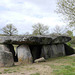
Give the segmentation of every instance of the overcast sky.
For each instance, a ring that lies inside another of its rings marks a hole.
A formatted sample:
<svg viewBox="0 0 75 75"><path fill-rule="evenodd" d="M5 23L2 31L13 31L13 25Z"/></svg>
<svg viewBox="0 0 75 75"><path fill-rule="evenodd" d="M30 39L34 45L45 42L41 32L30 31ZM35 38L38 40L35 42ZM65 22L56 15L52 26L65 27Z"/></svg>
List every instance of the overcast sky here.
<svg viewBox="0 0 75 75"><path fill-rule="evenodd" d="M8 24L11 24L15 25L15 28L16 26L19 32L19 34L23 34L27 32L30 32L31 34L32 30L32 25L36 24L37 23L41 23L47 25L51 28L52 26L52 28L56 25L60 25L60 26L64 25L63 21L61 21L61 19L57 13L55 12L56 8L56 0L0 0L0 28L1 28Z"/></svg>

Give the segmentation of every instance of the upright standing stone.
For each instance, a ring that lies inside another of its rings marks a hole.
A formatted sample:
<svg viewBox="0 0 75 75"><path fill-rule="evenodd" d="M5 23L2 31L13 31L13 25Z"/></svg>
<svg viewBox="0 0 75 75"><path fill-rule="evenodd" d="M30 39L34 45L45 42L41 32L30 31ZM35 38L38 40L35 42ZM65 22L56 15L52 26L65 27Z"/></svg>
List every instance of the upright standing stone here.
<svg viewBox="0 0 75 75"><path fill-rule="evenodd" d="M42 47L42 51L41 56L45 58L46 59L52 57L65 56L65 51L64 44L58 44L56 45L45 45Z"/></svg>
<svg viewBox="0 0 75 75"><path fill-rule="evenodd" d="M8 48L8 46L4 44L5 45L0 45L0 66L13 66L14 62L12 53L10 52L10 48Z"/></svg>
<svg viewBox="0 0 75 75"><path fill-rule="evenodd" d="M11 52L5 51L0 51L0 67L9 66L13 66L14 64L14 62L13 57Z"/></svg>
<svg viewBox="0 0 75 75"><path fill-rule="evenodd" d="M65 56L65 51L64 44L59 44L55 45L52 45L51 48L51 57L54 57Z"/></svg>
<svg viewBox="0 0 75 75"><path fill-rule="evenodd" d="M51 46L49 45L44 45L41 50L42 50L41 53L41 57L44 57L46 59L51 57L51 48L50 50Z"/></svg>
<svg viewBox="0 0 75 75"><path fill-rule="evenodd" d="M0 45L0 51L7 51L12 53L14 61L15 61L15 53L14 48L12 44L2 44L4 45Z"/></svg>
<svg viewBox="0 0 75 75"><path fill-rule="evenodd" d="M32 56L28 45L21 45L17 48L18 54L18 61L21 63L32 63Z"/></svg>

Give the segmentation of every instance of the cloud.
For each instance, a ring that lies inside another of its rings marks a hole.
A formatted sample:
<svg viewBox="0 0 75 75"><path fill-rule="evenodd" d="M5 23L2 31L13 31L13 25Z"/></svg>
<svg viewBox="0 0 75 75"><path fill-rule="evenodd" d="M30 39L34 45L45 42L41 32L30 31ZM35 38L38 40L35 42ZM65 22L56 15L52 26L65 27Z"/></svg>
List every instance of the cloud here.
<svg viewBox="0 0 75 75"><path fill-rule="evenodd" d="M1 0L0 3L0 26L1 28L7 24L11 23L15 25L17 28L20 34L21 33L30 32L30 33L32 32L32 28L31 28L33 24L35 24L39 22L40 23L50 26L50 27L53 26L57 25L57 24L61 25L65 24L59 21L59 16L58 18L57 14L54 13L54 11L56 8L56 3L55 1L57 0L44 0L46 1L42 0Z"/></svg>

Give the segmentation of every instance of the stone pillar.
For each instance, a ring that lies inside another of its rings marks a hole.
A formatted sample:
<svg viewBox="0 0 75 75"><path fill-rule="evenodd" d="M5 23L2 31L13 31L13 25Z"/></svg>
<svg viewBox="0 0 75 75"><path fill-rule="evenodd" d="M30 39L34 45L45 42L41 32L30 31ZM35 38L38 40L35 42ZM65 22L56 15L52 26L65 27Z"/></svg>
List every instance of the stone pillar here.
<svg viewBox="0 0 75 75"><path fill-rule="evenodd" d="M18 57L18 61L21 63L32 63L32 56L28 45L21 45L17 47Z"/></svg>
<svg viewBox="0 0 75 75"><path fill-rule="evenodd" d="M46 59L51 57L51 46L49 45L44 45L41 50L41 57L44 57Z"/></svg>
<svg viewBox="0 0 75 75"><path fill-rule="evenodd" d="M52 45L51 48L51 57L54 57L65 56L65 49L64 44L59 44L55 45Z"/></svg>
<svg viewBox="0 0 75 75"><path fill-rule="evenodd" d="M5 45L0 45L0 50L3 51L7 51L12 53L14 61L15 61L15 53L14 48L12 44L3 44Z"/></svg>
<svg viewBox="0 0 75 75"><path fill-rule="evenodd" d="M13 56L11 52L10 53L10 49L6 46L8 45L3 44L5 45L0 45L0 67L3 66L13 66L14 64Z"/></svg>
<svg viewBox="0 0 75 75"><path fill-rule="evenodd" d="M54 57L65 56L65 51L64 44L58 44L56 45L45 45L42 47L42 51L41 56L45 58L45 59Z"/></svg>

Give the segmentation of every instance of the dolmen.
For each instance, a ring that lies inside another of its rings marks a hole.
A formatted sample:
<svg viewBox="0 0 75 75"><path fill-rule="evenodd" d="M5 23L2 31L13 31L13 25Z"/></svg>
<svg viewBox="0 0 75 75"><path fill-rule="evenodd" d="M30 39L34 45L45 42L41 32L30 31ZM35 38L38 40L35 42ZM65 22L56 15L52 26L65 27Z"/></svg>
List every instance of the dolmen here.
<svg viewBox="0 0 75 75"><path fill-rule="evenodd" d="M67 42L71 40L71 38L66 36L0 36L0 67L3 66L13 66L15 61L17 61L21 63L32 63L37 59L43 57L46 59L56 57L68 55L74 54L74 50L66 44ZM17 45L16 51L14 50L14 46L12 45Z"/></svg>

